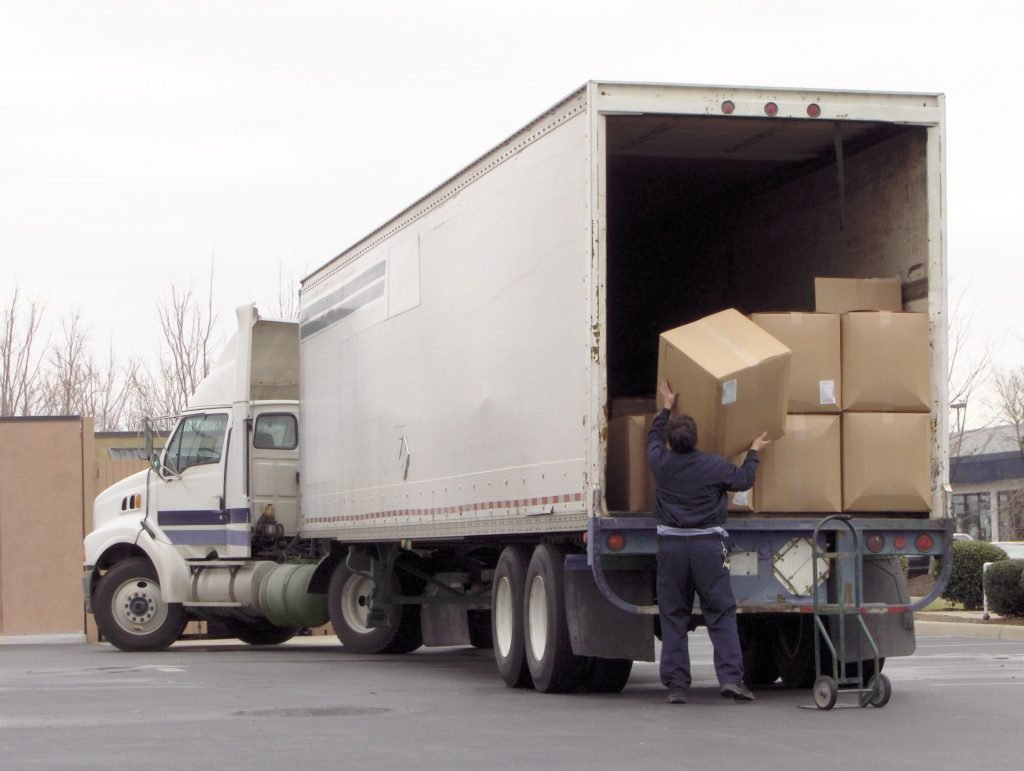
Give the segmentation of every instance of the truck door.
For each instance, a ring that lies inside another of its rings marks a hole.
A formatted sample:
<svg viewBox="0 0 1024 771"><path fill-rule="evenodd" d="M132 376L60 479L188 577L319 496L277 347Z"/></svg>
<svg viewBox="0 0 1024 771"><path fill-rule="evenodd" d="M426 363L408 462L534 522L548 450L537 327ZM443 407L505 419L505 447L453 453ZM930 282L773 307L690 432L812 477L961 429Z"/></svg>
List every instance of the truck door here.
<svg viewBox="0 0 1024 771"><path fill-rule="evenodd" d="M279 409L257 412L254 418L251 445L251 460L250 495L255 531L260 540L294 535L298 532L299 514L299 488L298 483L299 439L297 414Z"/></svg>
<svg viewBox="0 0 1024 771"><path fill-rule="evenodd" d="M214 552L221 558L249 556L249 513L247 509L226 509L225 504L225 466L231 441L228 412L218 412L187 415L180 421L165 449L163 459L164 470L157 488L157 524L186 560L208 558Z"/></svg>

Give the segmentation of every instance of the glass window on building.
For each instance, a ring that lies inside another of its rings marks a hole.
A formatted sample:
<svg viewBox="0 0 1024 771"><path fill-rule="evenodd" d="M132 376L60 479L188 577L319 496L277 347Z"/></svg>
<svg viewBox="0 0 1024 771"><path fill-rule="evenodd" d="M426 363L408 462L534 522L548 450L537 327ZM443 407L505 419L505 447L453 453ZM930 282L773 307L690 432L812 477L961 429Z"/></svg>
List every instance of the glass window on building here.
<svg viewBox="0 0 1024 771"><path fill-rule="evenodd" d="M999 491L997 498L999 529L999 540L1024 540L1024 490Z"/></svg>
<svg viewBox="0 0 1024 771"><path fill-rule="evenodd" d="M976 540L992 540L990 495L988 492L978 493L957 494L953 496L953 506L958 532L964 532L969 534Z"/></svg>

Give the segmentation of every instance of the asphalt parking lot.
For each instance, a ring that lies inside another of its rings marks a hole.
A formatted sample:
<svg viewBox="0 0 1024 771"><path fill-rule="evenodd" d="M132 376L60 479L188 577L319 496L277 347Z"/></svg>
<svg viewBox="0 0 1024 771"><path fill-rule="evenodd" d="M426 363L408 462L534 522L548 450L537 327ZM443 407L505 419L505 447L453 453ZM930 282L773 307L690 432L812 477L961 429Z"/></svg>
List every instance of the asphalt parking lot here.
<svg viewBox="0 0 1024 771"><path fill-rule="evenodd" d="M915 656L888 661L885 672L893 680L893 700L883 709L857 707L855 696L841 694L839 707L827 713L811 708L811 693L774 687L758 691L756 703L736 703L718 697L707 637L699 632L693 635L695 682L688 705L667 706L654 663L638 663L624 693L617 695L548 695L506 688L495 672L490 652L467 648L423 649L407 656L353 656L325 638L300 638L277 648L253 648L235 643L180 643L163 653L125 654L105 645L8 645L0 647L0 745L5 769L84 769L213 767L218 769L307 768L706 768L724 766L801 769L881 765L928 769L975 766L983 757L986 768L1019 768L1019 716L1024 708L1024 642L947 636L922 636Z"/></svg>

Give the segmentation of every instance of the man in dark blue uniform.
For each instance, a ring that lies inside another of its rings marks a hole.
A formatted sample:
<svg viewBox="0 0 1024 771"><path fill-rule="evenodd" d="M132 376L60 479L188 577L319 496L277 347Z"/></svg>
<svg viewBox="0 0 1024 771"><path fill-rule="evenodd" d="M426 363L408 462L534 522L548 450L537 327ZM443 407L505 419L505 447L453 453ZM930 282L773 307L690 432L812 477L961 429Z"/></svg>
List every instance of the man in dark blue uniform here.
<svg viewBox="0 0 1024 771"><path fill-rule="evenodd" d="M647 439L647 453L656 483L654 513L658 528L657 594L662 634L660 673L663 684L669 688L668 703L685 703L691 677L687 637L695 593L700 599L700 606L714 649L714 664L722 696L747 701L755 699L743 682L743 665L736 620L736 604L731 588L726 541L727 491L745 491L753 486L760 452L769 442L765 433L754 439L742 465L737 467L725 459L697 451L697 425L690 415L671 416L677 397L665 380L659 385L664 407L655 419Z"/></svg>

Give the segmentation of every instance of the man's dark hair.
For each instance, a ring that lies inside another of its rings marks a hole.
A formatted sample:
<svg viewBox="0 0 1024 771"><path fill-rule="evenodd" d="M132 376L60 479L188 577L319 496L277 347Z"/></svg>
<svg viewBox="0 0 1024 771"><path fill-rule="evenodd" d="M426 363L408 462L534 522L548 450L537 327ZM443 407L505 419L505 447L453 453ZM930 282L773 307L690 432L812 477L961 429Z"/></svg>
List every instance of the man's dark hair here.
<svg viewBox="0 0 1024 771"><path fill-rule="evenodd" d="M696 448L698 439L698 432L696 423L692 417L686 414L670 418L667 429L667 437L669 446L674 452L687 453L692 451Z"/></svg>

